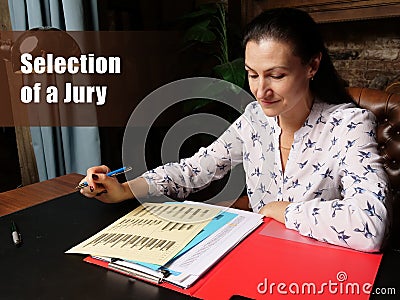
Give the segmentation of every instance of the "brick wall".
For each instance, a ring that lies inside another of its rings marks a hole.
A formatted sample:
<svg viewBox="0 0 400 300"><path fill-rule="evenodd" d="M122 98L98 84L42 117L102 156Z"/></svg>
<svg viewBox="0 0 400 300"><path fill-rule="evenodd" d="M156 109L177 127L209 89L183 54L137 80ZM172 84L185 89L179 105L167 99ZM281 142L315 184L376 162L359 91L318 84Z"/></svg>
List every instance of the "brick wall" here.
<svg viewBox="0 0 400 300"><path fill-rule="evenodd" d="M386 86L396 81L400 81L400 18L392 18L390 19L372 20L325 24L320 25L329 51L335 66L342 77L348 82L349 86L375 88L384 90Z"/></svg>

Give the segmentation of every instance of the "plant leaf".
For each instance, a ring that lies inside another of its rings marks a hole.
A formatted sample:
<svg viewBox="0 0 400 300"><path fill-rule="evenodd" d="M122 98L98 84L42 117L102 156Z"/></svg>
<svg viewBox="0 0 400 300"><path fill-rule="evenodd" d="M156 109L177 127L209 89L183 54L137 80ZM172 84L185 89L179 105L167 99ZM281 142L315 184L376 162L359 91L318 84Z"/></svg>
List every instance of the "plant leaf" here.
<svg viewBox="0 0 400 300"><path fill-rule="evenodd" d="M208 27L210 23L210 20L206 20L201 22L194 25L188 29L184 37L184 41L186 42L191 41L197 41L205 43L215 41L216 37L216 36Z"/></svg>
<svg viewBox="0 0 400 300"><path fill-rule="evenodd" d="M243 58L239 58L229 62L215 66L213 70L220 78L235 84L240 87L243 87L245 83L245 79L244 60Z"/></svg>

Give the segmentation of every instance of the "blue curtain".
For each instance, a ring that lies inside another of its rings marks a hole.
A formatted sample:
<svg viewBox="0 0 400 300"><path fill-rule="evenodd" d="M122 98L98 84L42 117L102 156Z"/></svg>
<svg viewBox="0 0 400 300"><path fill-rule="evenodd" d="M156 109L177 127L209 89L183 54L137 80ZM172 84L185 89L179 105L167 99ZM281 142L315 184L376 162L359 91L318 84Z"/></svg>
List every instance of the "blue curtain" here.
<svg viewBox="0 0 400 300"><path fill-rule="evenodd" d="M88 167L95 165L99 165L101 161L99 132L97 127L31 127L32 141L38 169L40 182L41 181L74 172L85 174ZM97 0L8 0L12 27L14 31L22 31L37 27L49 26L69 31L99 30L97 7Z"/></svg>

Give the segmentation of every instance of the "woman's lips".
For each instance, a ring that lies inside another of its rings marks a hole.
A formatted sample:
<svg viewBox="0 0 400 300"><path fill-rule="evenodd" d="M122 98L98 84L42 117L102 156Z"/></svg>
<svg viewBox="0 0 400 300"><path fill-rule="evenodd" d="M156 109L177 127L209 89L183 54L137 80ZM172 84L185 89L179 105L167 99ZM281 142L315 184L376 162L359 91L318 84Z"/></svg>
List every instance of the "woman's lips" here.
<svg viewBox="0 0 400 300"><path fill-rule="evenodd" d="M267 105L271 105L280 101L281 100L260 100L262 104Z"/></svg>

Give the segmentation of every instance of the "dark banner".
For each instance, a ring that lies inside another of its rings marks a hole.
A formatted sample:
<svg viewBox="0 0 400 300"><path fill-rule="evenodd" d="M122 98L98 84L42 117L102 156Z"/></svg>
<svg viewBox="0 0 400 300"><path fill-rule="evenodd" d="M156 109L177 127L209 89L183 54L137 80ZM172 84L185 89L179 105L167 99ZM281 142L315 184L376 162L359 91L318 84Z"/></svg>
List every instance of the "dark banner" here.
<svg viewBox="0 0 400 300"><path fill-rule="evenodd" d="M173 81L190 76L191 72L190 60L180 54L182 48L181 33L173 31L154 32L150 31L90 32L67 32L55 30L31 30L23 32L2 32L2 42L0 54L0 85L1 89L0 100L0 126L125 126L132 112L140 101L157 88Z"/></svg>

